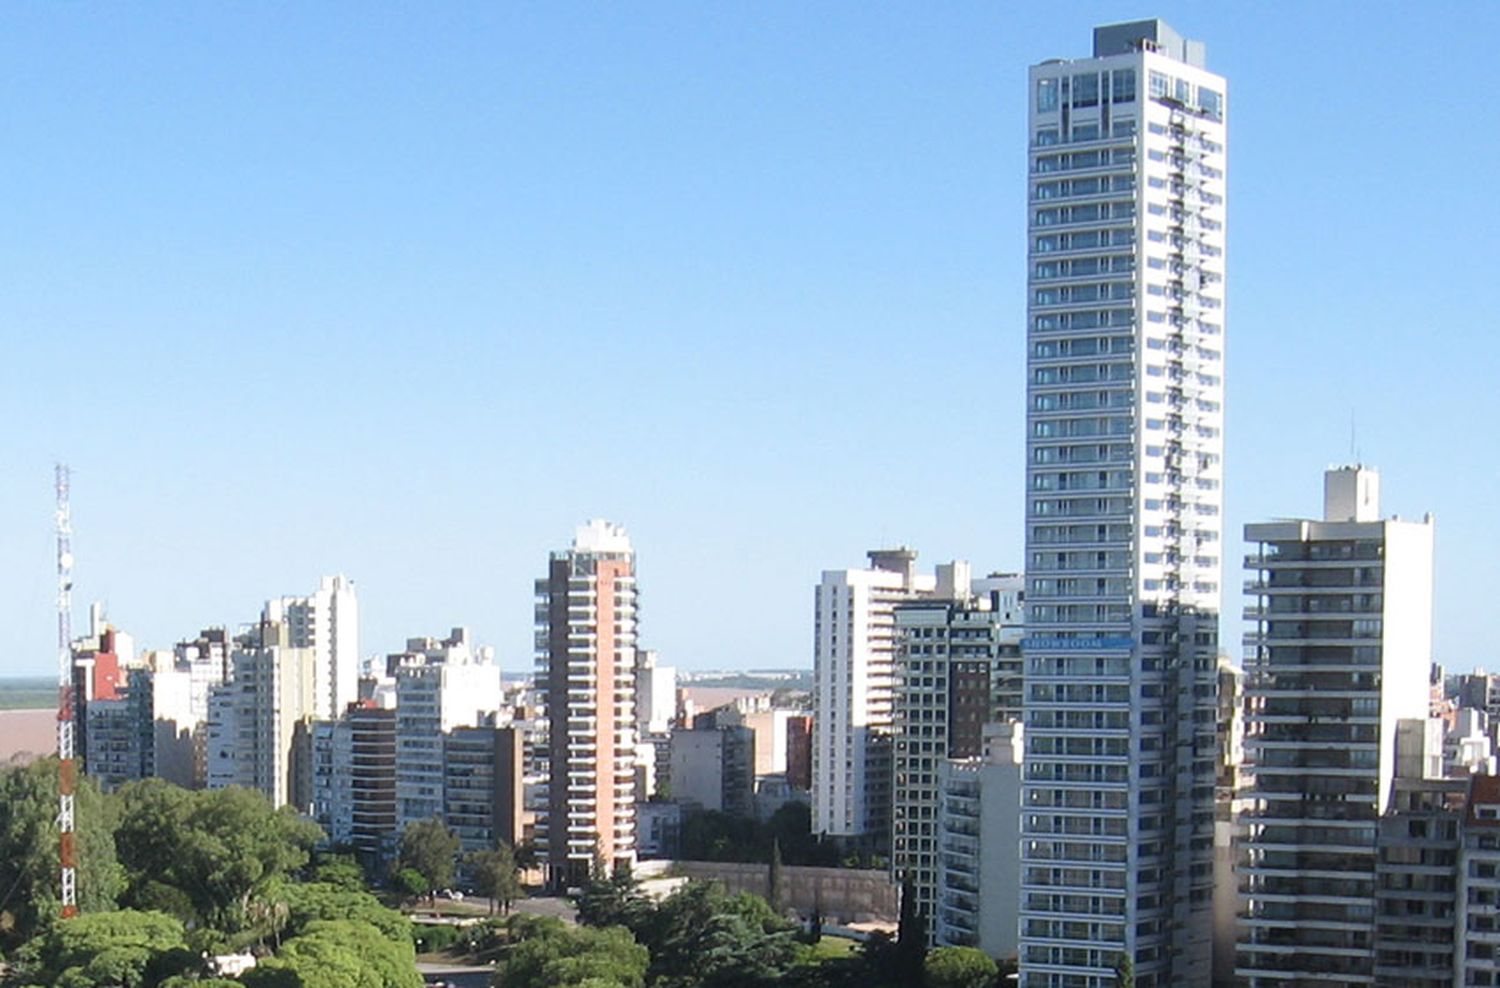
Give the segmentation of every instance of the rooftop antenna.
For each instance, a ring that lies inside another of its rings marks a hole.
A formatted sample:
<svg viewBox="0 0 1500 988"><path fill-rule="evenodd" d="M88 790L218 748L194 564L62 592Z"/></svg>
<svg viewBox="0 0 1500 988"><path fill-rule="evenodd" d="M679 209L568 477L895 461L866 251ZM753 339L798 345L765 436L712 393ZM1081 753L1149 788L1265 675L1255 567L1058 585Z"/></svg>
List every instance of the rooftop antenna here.
<svg viewBox="0 0 1500 988"><path fill-rule="evenodd" d="M60 462L55 469L57 568L58 586L57 607L58 629L59 703L58 713L59 809L58 813L61 916L67 919L77 915L76 890L76 846L74 800L77 774L75 750L74 688L72 678L71 598L73 558L71 551L70 469Z"/></svg>

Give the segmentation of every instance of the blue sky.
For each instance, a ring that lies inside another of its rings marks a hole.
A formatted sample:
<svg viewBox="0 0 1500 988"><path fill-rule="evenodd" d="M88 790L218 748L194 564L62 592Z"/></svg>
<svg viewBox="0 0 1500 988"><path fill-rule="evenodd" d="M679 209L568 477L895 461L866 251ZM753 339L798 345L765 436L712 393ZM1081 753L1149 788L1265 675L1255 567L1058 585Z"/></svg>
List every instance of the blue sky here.
<svg viewBox="0 0 1500 988"><path fill-rule="evenodd" d="M74 466L78 624L94 598L148 645L165 646L203 626L251 621L265 597L311 590L322 573L346 572L360 587L366 653L467 623L512 672L531 666L532 581L584 517L607 516L628 526L639 548L644 640L683 668L810 665L811 588L821 569L860 564L866 547L905 541L929 564L957 556L984 570L1021 566L1025 67L1046 57L1087 55L1094 24L1158 15L1208 45L1210 67L1230 78L1228 523L1318 512L1322 468L1349 457L1351 415L1364 459L1382 470L1387 511L1438 516L1437 659L1455 670L1500 663L1490 616L1500 545L1495 508L1500 333L1483 291L1500 269L1493 65L1500 5L1059 4L117 5L13 4L0 13L0 334L0 609L0 675L53 669L51 463ZM1238 655L1240 552L1227 553L1225 640Z"/></svg>

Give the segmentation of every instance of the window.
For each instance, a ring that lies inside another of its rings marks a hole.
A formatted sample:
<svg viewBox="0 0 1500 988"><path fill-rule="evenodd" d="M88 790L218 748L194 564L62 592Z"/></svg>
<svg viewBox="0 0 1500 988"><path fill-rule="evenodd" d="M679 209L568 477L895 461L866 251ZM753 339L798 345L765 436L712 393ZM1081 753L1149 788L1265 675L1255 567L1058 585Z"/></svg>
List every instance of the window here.
<svg viewBox="0 0 1500 988"><path fill-rule="evenodd" d="M1038 112L1048 112L1058 110L1058 80L1054 78L1038 80L1037 86L1036 107Z"/></svg>
<svg viewBox="0 0 1500 988"><path fill-rule="evenodd" d="M1206 87L1199 87L1199 106L1205 114L1215 119L1220 119L1222 115L1222 96L1217 92Z"/></svg>
<svg viewBox="0 0 1500 988"><path fill-rule="evenodd" d="M1181 79L1174 80L1175 84L1174 98L1180 103L1187 104L1191 102L1191 86L1188 81Z"/></svg>
<svg viewBox="0 0 1500 988"><path fill-rule="evenodd" d="M1057 128L1043 128L1038 130L1036 137L1036 142L1038 146L1049 146L1056 145L1059 141L1059 132Z"/></svg>
<svg viewBox="0 0 1500 988"><path fill-rule="evenodd" d="M1098 105L1099 99L1099 78L1096 72L1073 75L1072 84L1072 106L1077 107L1090 107Z"/></svg>
<svg viewBox="0 0 1500 988"><path fill-rule="evenodd" d="M1072 140L1076 142L1097 140L1100 137L1099 126L1096 124L1074 126Z"/></svg>
<svg viewBox="0 0 1500 988"><path fill-rule="evenodd" d="M1153 71L1149 76L1150 96L1154 99L1166 98L1169 93L1169 78L1162 73ZM1154 131L1157 125L1152 125Z"/></svg>
<svg viewBox="0 0 1500 988"><path fill-rule="evenodd" d="M1113 72L1111 79L1111 101L1115 103L1132 102L1136 99L1136 75L1134 69L1118 69Z"/></svg>

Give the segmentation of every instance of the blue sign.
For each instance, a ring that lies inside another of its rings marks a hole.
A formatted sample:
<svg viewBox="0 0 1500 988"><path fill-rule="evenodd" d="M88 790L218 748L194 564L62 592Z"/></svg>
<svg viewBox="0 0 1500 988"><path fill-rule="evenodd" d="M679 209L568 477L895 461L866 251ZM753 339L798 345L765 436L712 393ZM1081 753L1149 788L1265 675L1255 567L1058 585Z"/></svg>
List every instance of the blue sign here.
<svg viewBox="0 0 1500 988"><path fill-rule="evenodd" d="M1135 645L1131 637L1100 637L1078 638L1040 637L1030 637L1022 639L1021 648L1025 651L1129 651Z"/></svg>

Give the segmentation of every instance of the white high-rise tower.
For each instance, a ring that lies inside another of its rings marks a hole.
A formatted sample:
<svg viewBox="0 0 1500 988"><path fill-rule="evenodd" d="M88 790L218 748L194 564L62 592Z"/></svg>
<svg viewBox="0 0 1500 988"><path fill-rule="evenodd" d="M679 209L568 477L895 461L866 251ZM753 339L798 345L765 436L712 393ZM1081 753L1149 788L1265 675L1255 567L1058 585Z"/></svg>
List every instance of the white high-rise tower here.
<svg viewBox="0 0 1500 988"><path fill-rule="evenodd" d="M1225 81L1204 68L1204 47L1152 20L1095 29L1093 58L1036 64L1029 74L1027 626L1024 654L1026 757L1022 828L1021 979L1025 987L1106 988L1127 956L1140 988L1208 984L1210 963L1217 625L1220 604L1224 310Z"/></svg>

